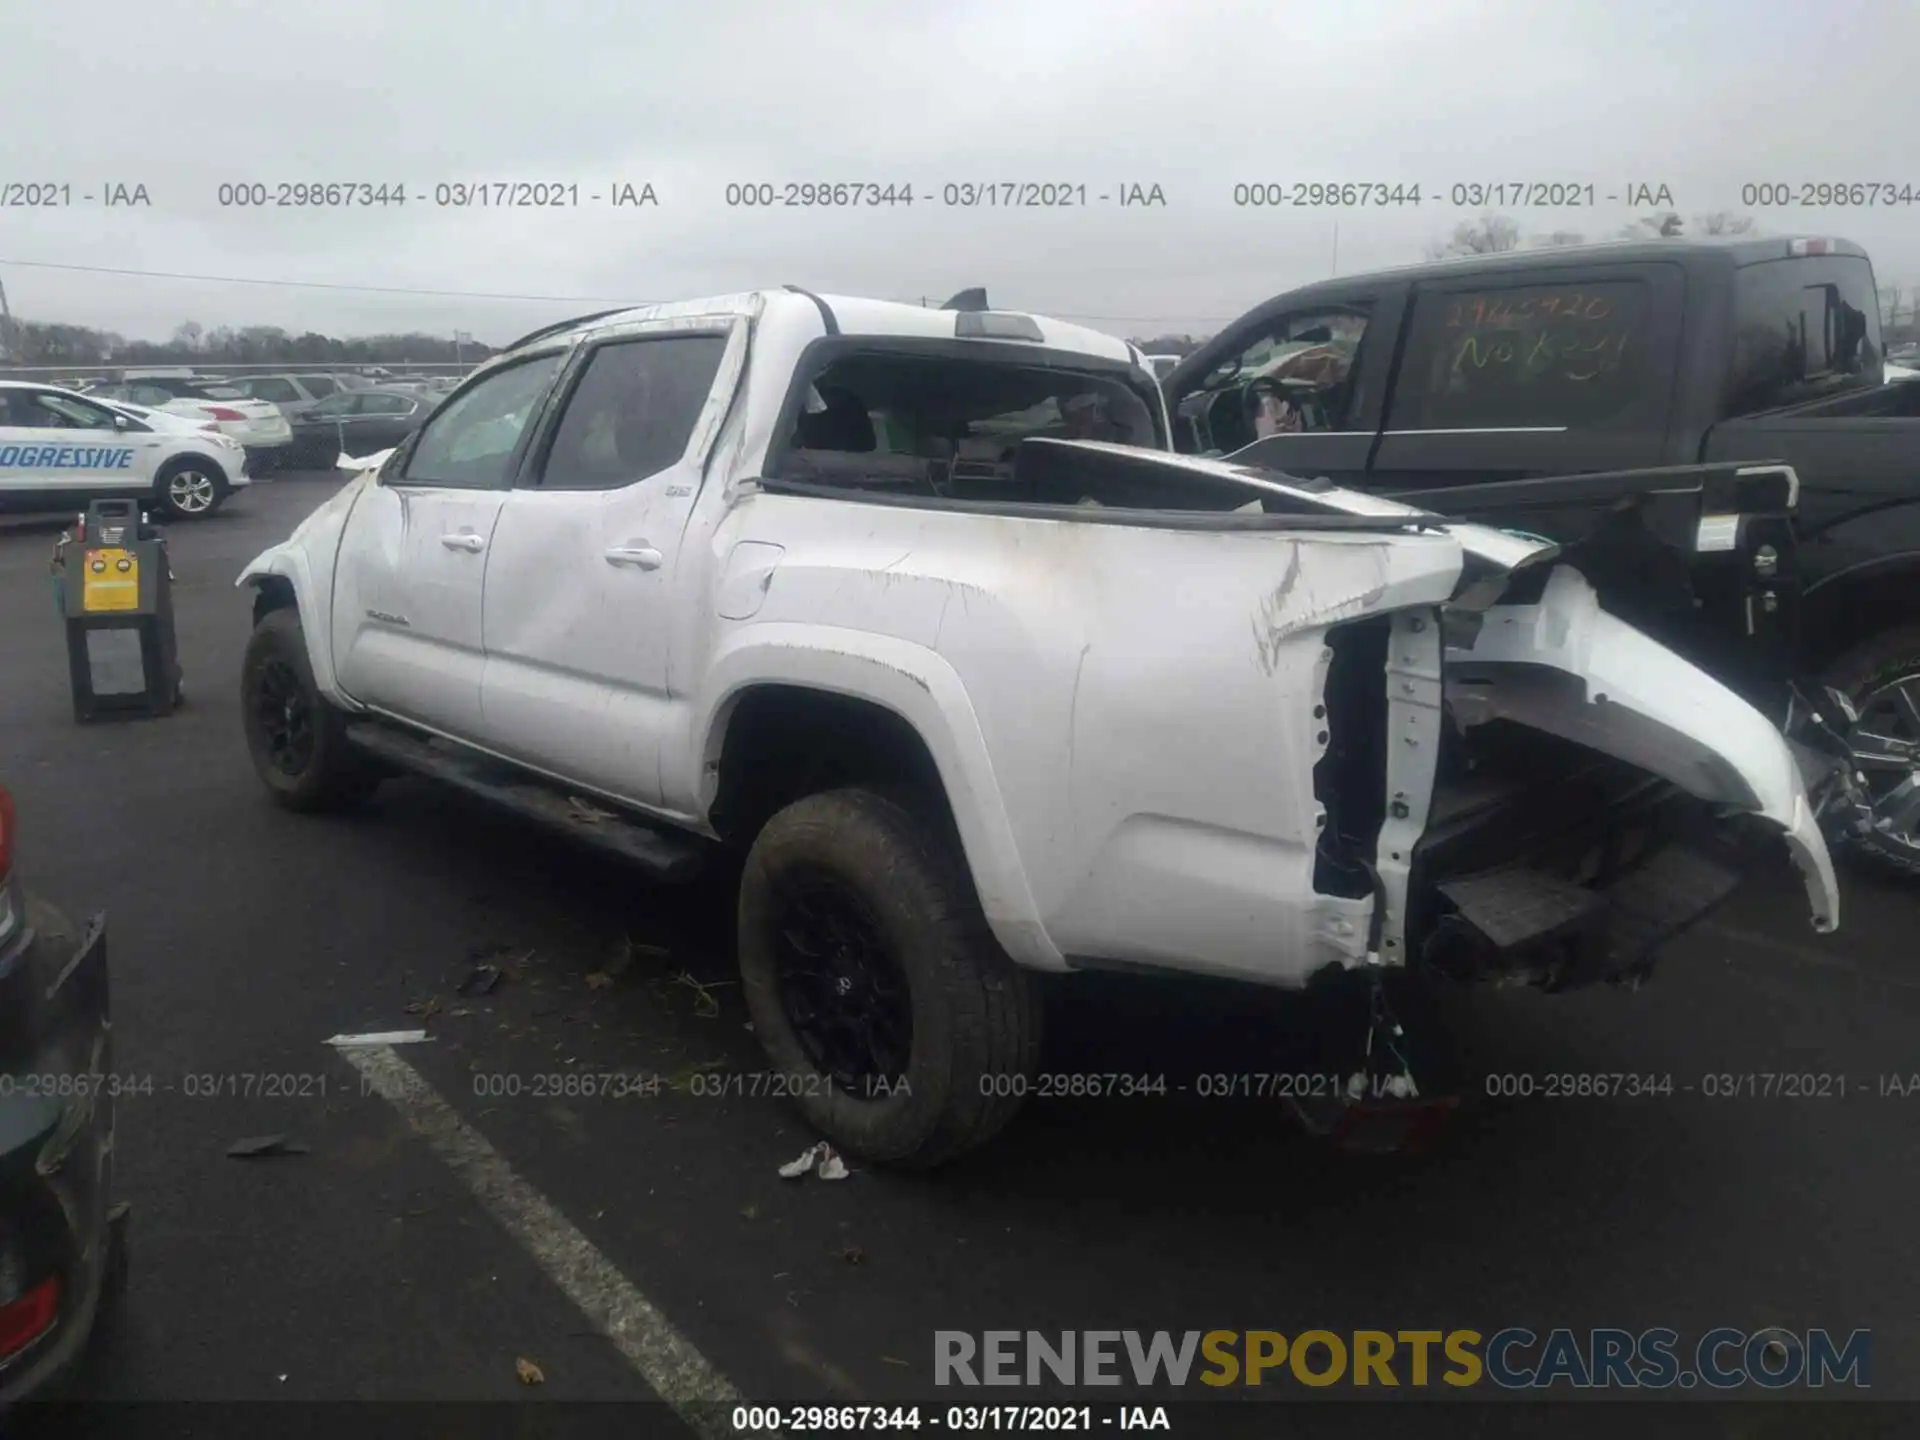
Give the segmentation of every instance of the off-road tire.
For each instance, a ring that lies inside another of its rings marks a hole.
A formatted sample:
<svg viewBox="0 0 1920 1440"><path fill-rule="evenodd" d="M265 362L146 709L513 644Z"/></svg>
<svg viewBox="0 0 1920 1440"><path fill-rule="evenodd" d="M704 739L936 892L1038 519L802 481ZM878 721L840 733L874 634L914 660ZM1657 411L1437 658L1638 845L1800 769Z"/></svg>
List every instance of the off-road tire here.
<svg viewBox="0 0 1920 1440"><path fill-rule="evenodd" d="M1920 625L1909 625L1875 635L1838 658L1822 678L1844 694L1857 705L1878 687L1902 674L1920 674ZM1920 877L1920 850L1889 837L1871 834L1848 839L1843 852L1847 857L1885 873Z"/></svg>
<svg viewBox="0 0 1920 1440"><path fill-rule="evenodd" d="M205 518L219 511L232 490L225 476L212 461L182 456L169 461L156 474L153 503L168 520L191 521ZM175 498L172 487L175 477L189 470L197 471L210 482L210 498L203 508L184 508Z"/></svg>
<svg viewBox="0 0 1920 1440"><path fill-rule="evenodd" d="M320 694L315 684L299 614L289 606L270 611L256 625L243 657L241 681L242 718L250 757L262 782L278 804L296 812L321 812L351 808L369 797L382 779L380 769L350 745L345 736L345 716ZM303 764L291 769L275 762L259 711L265 679L271 672L281 679L291 676L310 717L312 744Z"/></svg>
<svg viewBox="0 0 1920 1440"><path fill-rule="evenodd" d="M772 1068L809 1122L834 1145L854 1158L903 1169L928 1170L988 1141L1010 1121L1039 1062L1041 1003L1035 979L1004 955L985 922L961 857L939 828L898 802L862 788L815 793L778 812L759 833L745 861L738 900L738 950L744 998ZM800 869L825 874L859 899L906 981L912 1027L904 1083L889 1094L866 1095L835 1086L809 1058L789 1016L777 970L779 885Z"/></svg>

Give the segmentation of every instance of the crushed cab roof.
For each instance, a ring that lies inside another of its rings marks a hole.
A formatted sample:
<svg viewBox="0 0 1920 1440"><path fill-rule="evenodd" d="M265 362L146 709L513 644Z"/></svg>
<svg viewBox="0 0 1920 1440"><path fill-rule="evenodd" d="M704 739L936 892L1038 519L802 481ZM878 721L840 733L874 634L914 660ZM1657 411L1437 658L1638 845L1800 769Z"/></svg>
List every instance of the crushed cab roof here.
<svg viewBox="0 0 1920 1440"><path fill-rule="evenodd" d="M825 334L827 322L820 309L826 307L842 334L953 339L958 311L930 308L905 302L785 289L765 289L600 312L550 326L520 338L500 354L511 354L537 342L570 341L595 332L655 320L691 319L698 316L733 315L765 317L783 325L810 326ZM1026 315L1040 327L1045 348L1127 362L1134 360L1134 350L1126 341L1097 330L1031 312L999 311Z"/></svg>

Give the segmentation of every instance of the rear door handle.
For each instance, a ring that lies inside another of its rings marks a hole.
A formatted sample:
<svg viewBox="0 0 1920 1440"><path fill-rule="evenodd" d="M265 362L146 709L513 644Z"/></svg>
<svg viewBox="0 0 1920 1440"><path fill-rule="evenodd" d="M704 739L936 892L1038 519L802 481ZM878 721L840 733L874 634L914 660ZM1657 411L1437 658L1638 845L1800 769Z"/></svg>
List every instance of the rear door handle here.
<svg viewBox="0 0 1920 1440"><path fill-rule="evenodd" d="M472 532L462 532L441 536L441 543L448 549L478 554L484 547L485 541L481 536Z"/></svg>
<svg viewBox="0 0 1920 1440"><path fill-rule="evenodd" d="M646 570L658 569L663 562L663 554L656 549L641 545L612 547L604 551L604 557L609 564L616 566L629 566Z"/></svg>

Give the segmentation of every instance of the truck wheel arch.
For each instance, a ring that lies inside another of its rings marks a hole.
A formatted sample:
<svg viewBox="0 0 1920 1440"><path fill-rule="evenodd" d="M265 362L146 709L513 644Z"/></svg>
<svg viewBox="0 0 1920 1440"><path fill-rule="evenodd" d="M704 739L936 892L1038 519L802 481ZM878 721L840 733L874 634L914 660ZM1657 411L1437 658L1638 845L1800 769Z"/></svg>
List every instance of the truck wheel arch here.
<svg viewBox="0 0 1920 1440"><path fill-rule="evenodd" d="M255 625L278 609L291 608L301 614L309 659L317 688L324 697L344 710L358 710L356 703L340 692L334 673L331 649L319 618L329 614L328 597L317 593L304 554L284 545L254 560L236 581L236 586L254 590L252 620Z"/></svg>
<svg viewBox="0 0 1920 1440"><path fill-rule="evenodd" d="M292 582L283 576L271 574L256 578L250 582L255 593L252 614L253 622L256 626L270 613L276 610L299 607Z"/></svg>
<svg viewBox="0 0 1920 1440"><path fill-rule="evenodd" d="M776 807L822 788L858 781L922 790L934 785L995 938L1016 962L1036 969L1066 970L1066 962L1047 936L1023 868L980 728L961 681L944 659L927 651L916 657L763 643L722 651L710 676L716 684L692 733L701 739L699 808L722 838L745 846ZM857 638L881 650L918 649L877 635Z"/></svg>
<svg viewBox="0 0 1920 1440"><path fill-rule="evenodd" d="M1881 633L1920 622L1920 553L1905 553L1881 558L1834 574L1809 588L1802 600L1801 649L1809 669L1823 673L1842 653Z"/></svg>

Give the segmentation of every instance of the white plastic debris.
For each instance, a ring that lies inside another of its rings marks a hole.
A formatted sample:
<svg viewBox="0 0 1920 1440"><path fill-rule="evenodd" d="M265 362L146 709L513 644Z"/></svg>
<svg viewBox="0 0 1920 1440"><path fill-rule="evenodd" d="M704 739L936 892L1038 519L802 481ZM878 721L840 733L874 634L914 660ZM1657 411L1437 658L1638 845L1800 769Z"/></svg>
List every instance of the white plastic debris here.
<svg viewBox="0 0 1920 1440"><path fill-rule="evenodd" d="M426 1042L429 1037L424 1029L353 1034L337 1034L323 1043L338 1048L382 1046Z"/></svg>
<svg viewBox="0 0 1920 1440"><path fill-rule="evenodd" d="M335 465L337 469L353 473L378 469L394 452L394 446L387 449L364 457L351 456L343 450Z"/></svg>
<svg viewBox="0 0 1920 1440"><path fill-rule="evenodd" d="M779 1167L780 1177L787 1179L799 1179L812 1172L824 1180L838 1180L846 1178L849 1172L844 1162L833 1148L825 1142L818 1142L793 1160Z"/></svg>

